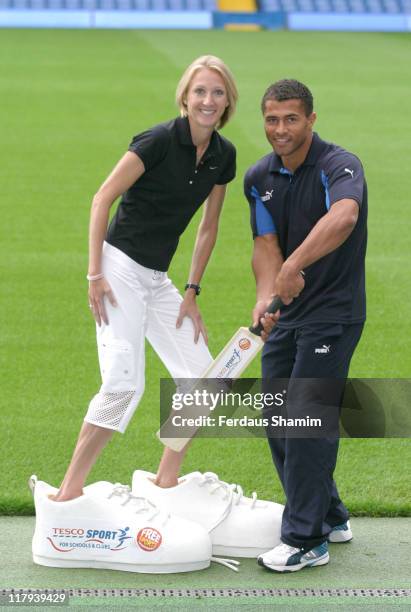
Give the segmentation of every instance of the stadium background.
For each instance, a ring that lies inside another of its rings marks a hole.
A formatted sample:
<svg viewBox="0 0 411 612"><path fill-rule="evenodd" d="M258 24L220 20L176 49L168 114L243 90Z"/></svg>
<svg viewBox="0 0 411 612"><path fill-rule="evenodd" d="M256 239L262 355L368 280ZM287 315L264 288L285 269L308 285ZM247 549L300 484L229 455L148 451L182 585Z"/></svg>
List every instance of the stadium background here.
<svg viewBox="0 0 411 612"><path fill-rule="evenodd" d="M56 485L61 479L89 400L99 383L93 328L87 306L87 229L90 198L127 146L132 135L177 113L173 101L176 83L186 65L203 52L221 56L235 72L241 96L237 114L224 132L238 147L238 178L229 188L216 249L204 279L200 305L209 330L211 351L216 354L239 324L248 323L255 293L250 266L251 247L247 207L242 192L242 177L247 167L267 151L259 109L261 94L270 82L289 75L308 83L315 95L319 134L355 152L363 160L370 189L369 251L367 260L368 324L351 367L351 377L408 378L410 371L409 324L410 258L408 192L404 177L411 146L407 129L410 124L409 34L382 32L289 31L293 23L317 24L318 29L345 24L345 28L392 30L394 22L409 26L409 0L281 0L261 3L260 12L219 12L211 0L188 1L160 3L146 0L144 10L125 11L126 0L99 0L91 5L81 0L0 0L0 95L3 119L1 156L2 192L2 232L0 265L2 270L1 351L2 404L0 513L31 514L34 508L25 483L31 472ZM378 516L409 515L411 508L409 466L410 445L407 439L342 440L337 477L344 500L353 514ZM155 469L162 448L153 436L158 424L159 378L167 373L148 347L146 392L137 414L124 437L115 436L89 478L128 482L134 468ZM225 480L240 482L248 493L256 489L262 497L284 500L264 440L219 440L197 440L187 456L183 471L213 470ZM182 239L169 274L180 288L185 284L198 216ZM161 29L165 18L176 30L132 29L142 16ZM200 15L218 28L194 31L186 25ZM259 376L258 359L248 370L248 376Z"/></svg>
<svg viewBox="0 0 411 612"><path fill-rule="evenodd" d="M386 31L407 32L411 30L411 0L0 0L0 27L131 28L194 28L203 29L231 27L254 28L305 30Z"/></svg>

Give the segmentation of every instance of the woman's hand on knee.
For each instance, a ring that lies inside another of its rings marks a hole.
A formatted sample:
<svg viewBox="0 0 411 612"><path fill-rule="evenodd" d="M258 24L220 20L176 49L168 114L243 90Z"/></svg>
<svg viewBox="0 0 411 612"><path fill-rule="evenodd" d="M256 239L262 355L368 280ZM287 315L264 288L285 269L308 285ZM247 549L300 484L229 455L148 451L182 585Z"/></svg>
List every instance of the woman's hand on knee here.
<svg viewBox="0 0 411 612"><path fill-rule="evenodd" d="M194 328L194 342L197 343L201 332L206 344L208 344L208 338L206 329L204 324L198 307L196 302L194 298L190 297L185 297L181 304L179 314L176 323L177 328L181 327L184 318L188 317L192 320Z"/></svg>
<svg viewBox="0 0 411 612"><path fill-rule="evenodd" d="M89 300L89 307L98 325L100 326L102 321L108 326L108 318L104 302L104 298L107 297L112 306L116 307L117 303L112 290L108 282L103 278L98 280L89 282L89 290L88 294Z"/></svg>

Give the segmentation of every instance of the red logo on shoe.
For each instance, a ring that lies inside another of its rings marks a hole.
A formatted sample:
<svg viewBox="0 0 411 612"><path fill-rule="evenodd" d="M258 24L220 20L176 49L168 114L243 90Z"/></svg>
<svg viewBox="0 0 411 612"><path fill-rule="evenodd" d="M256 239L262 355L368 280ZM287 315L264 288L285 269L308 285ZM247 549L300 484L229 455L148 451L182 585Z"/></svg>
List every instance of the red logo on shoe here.
<svg viewBox="0 0 411 612"><path fill-rule="evenodd" d="M239 347L243 350L247 350L250 348L251 344L250 340L247 338L241 338L239 341Z"/></svg>
<svg viewBox="0 0 411 612"><path fill-rule="evenodd" d="M156 528L146 527L141 529L138 533L136 537L136 541L139 547L145 551L151 552L159 548L161 544L162 540L162 535Z"/></svg>

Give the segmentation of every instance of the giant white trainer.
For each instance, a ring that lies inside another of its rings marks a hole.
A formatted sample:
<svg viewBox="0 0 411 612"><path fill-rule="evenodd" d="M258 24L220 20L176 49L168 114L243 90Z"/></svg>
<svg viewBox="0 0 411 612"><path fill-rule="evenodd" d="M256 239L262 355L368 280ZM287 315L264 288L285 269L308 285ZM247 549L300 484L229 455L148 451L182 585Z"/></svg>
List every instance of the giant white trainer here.
<svg viewBox="0 0 411 612"><path fill-rule="evenodd" d="M44 566L74 568L99 568L147 573L164 573L185 572L207 568L210 564L212 548L210 538L206 530L196 523L171 515L143 497L137 497L131 494L130 487L106 482L99 482L84 488L84 494L76 499L60 502L52 501L49 496L58 493L56 489L32 476L28 482L34 494L36 514L36 525L32 546L34 562Z"/></svg>
<svg viewBox="0 0 411 612"><path fill-rule="evenodd" d="M141 495L147 497L176 515L199 523L210 533L214 555L227 555L239 557L256 557L274 547L280 543L281 520L284 506L274 502L258 500L254 492L251 498L244 496L240 486L221 481L216 474L210 472L204 473L194 472L180 478L178 485L170 488L162 488L154 484L155 475L149 472L138 470L133 473L132 491L134 495Z"/></svg>

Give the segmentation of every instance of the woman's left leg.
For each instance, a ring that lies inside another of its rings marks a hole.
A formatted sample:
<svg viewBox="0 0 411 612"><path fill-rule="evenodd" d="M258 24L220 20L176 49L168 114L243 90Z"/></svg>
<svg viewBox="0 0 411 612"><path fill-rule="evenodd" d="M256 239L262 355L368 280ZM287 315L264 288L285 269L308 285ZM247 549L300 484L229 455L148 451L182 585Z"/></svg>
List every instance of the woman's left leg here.
<svg viewBox="0 0 411 612"><path fill-rule="evenodd" d="M178 478L183 461L189 445L189 441L184 449L178 452L166 447L164 449L157 471L155 482L156 485L165 488L176 486L178 483Z"/></svg>
<svg viewBox="0 0 411 612"><path fill-rule="evenodd" d="M155 288L147 310L147 328L146 337L157 353L174 379L198 379L212 361L212 357L201 333L197 344L194 343L194 325L188 317L184 319L180 328L176 329L176 323L182 301L182 296L164 272L163 277ZM171 487L177 485L180 468L185 456L189 442L179 453L167 447L163 451L156 477L156 484L162 487Z"/></svg>

